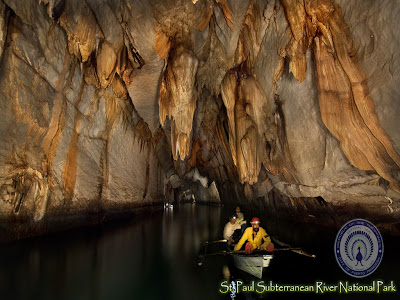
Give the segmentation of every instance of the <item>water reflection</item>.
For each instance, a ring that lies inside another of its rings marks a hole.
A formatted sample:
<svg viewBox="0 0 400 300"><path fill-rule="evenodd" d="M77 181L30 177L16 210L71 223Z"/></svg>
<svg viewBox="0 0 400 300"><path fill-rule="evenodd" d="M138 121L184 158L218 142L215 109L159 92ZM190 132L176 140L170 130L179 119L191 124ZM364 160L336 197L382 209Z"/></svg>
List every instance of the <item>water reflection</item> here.
<svg viewBox="0 0 400 300"><path fill-rule="evenodd" d="M223 279L229 282L230 282L231 278L231 273L229 267L229 266L224 264L222 267L222 269Z"/></svg>
<svg viewBox="0 0 400 300"><path fill-rule="evenodd" d="M184 205L178 206L172 210L168 210L163 214L162 239L162 247L165 251L165 253L169 259L173 259L184 256L187 258L198 252L204 242L210 239L215 239L219 236L220 228L220 207L215 207L201 206L194 204L186 204Z"/></svg>
<svg viewBox="0 0 400 300"><path fill-rule="evenodd" d="M214 256L207 257L202 266L197 266L197 255L203 243L208 240L217 240L221 238L223 227L231 210L226 208L203 206L196 204L184 204L165 211L94 229L83 229L35 239L0 245L0 298L5 299L127 299L230 299L230 295L220 295L218 291L220 282L224 280L240 279L246 282L255 278L233 267L228 257ZM332 283L342 280L355 281L343 273L337 265L332 252L334 236L314 233L310 228L285 224L264 218L263 224L270 235L279 235L284 240L295 245L312 247L308 251L318 253L318 258L314 260L291 253L278 252L262 279L288 283L313 283L317 279ZM398 249L400 245L398 239L386 240L384 258L379 268L369 280L377 278L385 280L395 280L400 288ZM279 297L279 295L257 295L247 294L236 296L248 299ZM365 299L372 295L360 294Z"/></svg>
<svg viewBox="0 0 400 300"><path fill-rule="evenodd" d="M1 264L0 269L0 299L136 299L141 296L145 299L185 299L192 294L194 299L202 298L203 288L198 282L205 281L207 275L203 269L198 270L194 260L203 242L217 237L220 230L220 209L215 207L200 206L193 204L184 205L145 217L138 217L129 222L110 225L96 229L87 229L3 245L0 249ZM210 285L208 292L211 297L216 299L215 284L218 280L218 272L210 276L215 279L204 286Z"/></svg>

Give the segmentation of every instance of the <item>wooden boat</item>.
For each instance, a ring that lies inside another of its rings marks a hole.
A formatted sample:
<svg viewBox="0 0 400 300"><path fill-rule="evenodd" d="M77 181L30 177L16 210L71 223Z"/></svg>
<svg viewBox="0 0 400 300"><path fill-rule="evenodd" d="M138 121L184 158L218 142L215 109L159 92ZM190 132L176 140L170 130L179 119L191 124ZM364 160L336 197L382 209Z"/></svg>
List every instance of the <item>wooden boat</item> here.
<svg viewBox="0 0 400 300"><path fill-rule="evenodd" d="M233 259L234 264L237 268L254 276L261 279L264 269L268 267L271 261L274 257L274 254L259 250L255 250L252 254L246 255L244 250L234 251L227 251L225 250L212 253L207 253L209 243L210 244L215 244L219 243L224 244L228 241L226 240L217 240L219 241L205 242L204 245L204 254L199 255L198 265L201 266L206 256L219 255L231 255ZM317 256L309 253L300 248L292 247L290 245L280 241L275 238L274 237L274 241L283 246L282 248L275 248L273 252L288 251L292 251L299 254L314 258Z"/></svg>
<svg viewBox="0 0 400 300"><path fill-rule="evenodd" d="M272 253L270 253L256 249L253 253L254 254L246 255L244 250L238 251L233 251L230 253L233 259L234 263L237 268L242 270L252 275L261 279L264 269L268 267L270 263L274 256ZM274 252L283 251L292 251L298 254L314 258L317 256L307 252L300 248L293 247L286 243L280 241L275 238L274 237L274 241L282 247L280 248L275 248Z"/></svg>
<svg viewBox="0 0 400 300"><path fill-rule="evenodd" d="M269 266L270 262L273 258L273 254L254 254L250 255L242 254L232 254L232 256L234 263L237 268L250 274L261 279L262 278L263 270Z"/></svg>

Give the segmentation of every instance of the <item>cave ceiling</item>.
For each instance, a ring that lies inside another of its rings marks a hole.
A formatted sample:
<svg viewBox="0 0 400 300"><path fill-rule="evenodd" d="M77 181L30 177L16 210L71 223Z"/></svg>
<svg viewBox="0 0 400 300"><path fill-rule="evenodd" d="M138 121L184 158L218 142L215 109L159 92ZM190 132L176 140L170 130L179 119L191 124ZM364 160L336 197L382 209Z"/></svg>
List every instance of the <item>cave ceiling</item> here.
<svg viewBox="0 0 400 300"><path fill-rule="evenodd" d="M18 214L39 221L47 214L73 214L77 212L149 205L178 197L190 190L198 199L231 202L271 201L271 193L278 194L294 206L307 206L306 199L317 197L338 206L354 203L371 207L371 213L388 216L394 220L400 217L400 105L399 98L400 68L400 32L396 23L400 16L400 3L388 0L301 0L297 1L233 0L166 1L156 0L1 0L0 5L0 115L1 147L0 154L1 214L6 217Z"/></svg>

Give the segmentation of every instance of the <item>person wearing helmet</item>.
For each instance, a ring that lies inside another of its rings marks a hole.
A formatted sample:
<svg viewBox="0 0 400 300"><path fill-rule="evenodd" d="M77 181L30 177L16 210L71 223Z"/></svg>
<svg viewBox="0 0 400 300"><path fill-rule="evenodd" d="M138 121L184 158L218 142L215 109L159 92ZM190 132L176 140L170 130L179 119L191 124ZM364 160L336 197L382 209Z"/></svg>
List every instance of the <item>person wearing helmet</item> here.
<svg viewBox="0 0 400 300"><path fill-rule="evenodd" d="M241 232L241 227L240 225L236 223L237 217L236 215L232 215L229 219L229 222L225 225L223 233L223 237L228 241L228 246L235 242L239 239Z"/></svg>
<svg viewBox="0 0 400 300"><path fill-rule="evenodd" d="M251 254L254 249L265 250L271 252L274 250L274 246L269 236L263 228L259 226L260 220L258 217L254 217L250 222L252 226L247 228L238 243L233 250L237 251L240 250L245 242L247 241L245 248L246 254Z"/></svg>
<svg viewBox="0 0 400 300"><path fill-rule="evenodd" d="M246 227L246 220L244 219L244 215L241 211L240 206L236 206L235 210L236 212L237 217L236 222L238 224L242 226L242 229L244 225L244 227L243 232Z"/></svg>

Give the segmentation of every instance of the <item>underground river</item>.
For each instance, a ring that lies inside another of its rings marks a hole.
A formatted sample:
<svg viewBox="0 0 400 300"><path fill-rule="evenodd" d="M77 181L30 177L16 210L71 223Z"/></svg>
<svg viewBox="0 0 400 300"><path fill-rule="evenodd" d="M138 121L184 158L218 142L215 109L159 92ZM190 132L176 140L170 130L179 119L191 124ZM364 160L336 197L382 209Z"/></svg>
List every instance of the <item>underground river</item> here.
<svg viewBox="0 0 400 300"><path fill-rule="evenodd" d="M86 228L30 239L0 245L0 295L1 299L147 299L247 299L299 297L325 299L360 298L365 299L398 298L399 292L376 295L376 293L349 293L348 295L326 292L322 295L313 293L302 294L294 293L220 293L223 282L240 281L246 284L260 280L236 269L227 256L208 256L202 266L198 266L198 254L204 242L208 240L217 240L221 238L223 228L233 208L200 205L196 204L183 204L172 209L134 217L128 220L106 224L93 228ZM286 251L277 252L269 267L264 273L262 280L266 283L315 285L317 280L329 285L347 281L351 283L369 284L376 279L389 284L391 280L400 289L400 243L398 238L384 237L384 254L382 262L376 271L366 278L358 279L350 277L339 268L333 254L333 246L336 232L327 232L315 226L291 225L261 216L262 225L271 236L276 236L294 246L302 247L318 257L314 259ZM246 220L255 214L244 211Z"/></svg>

